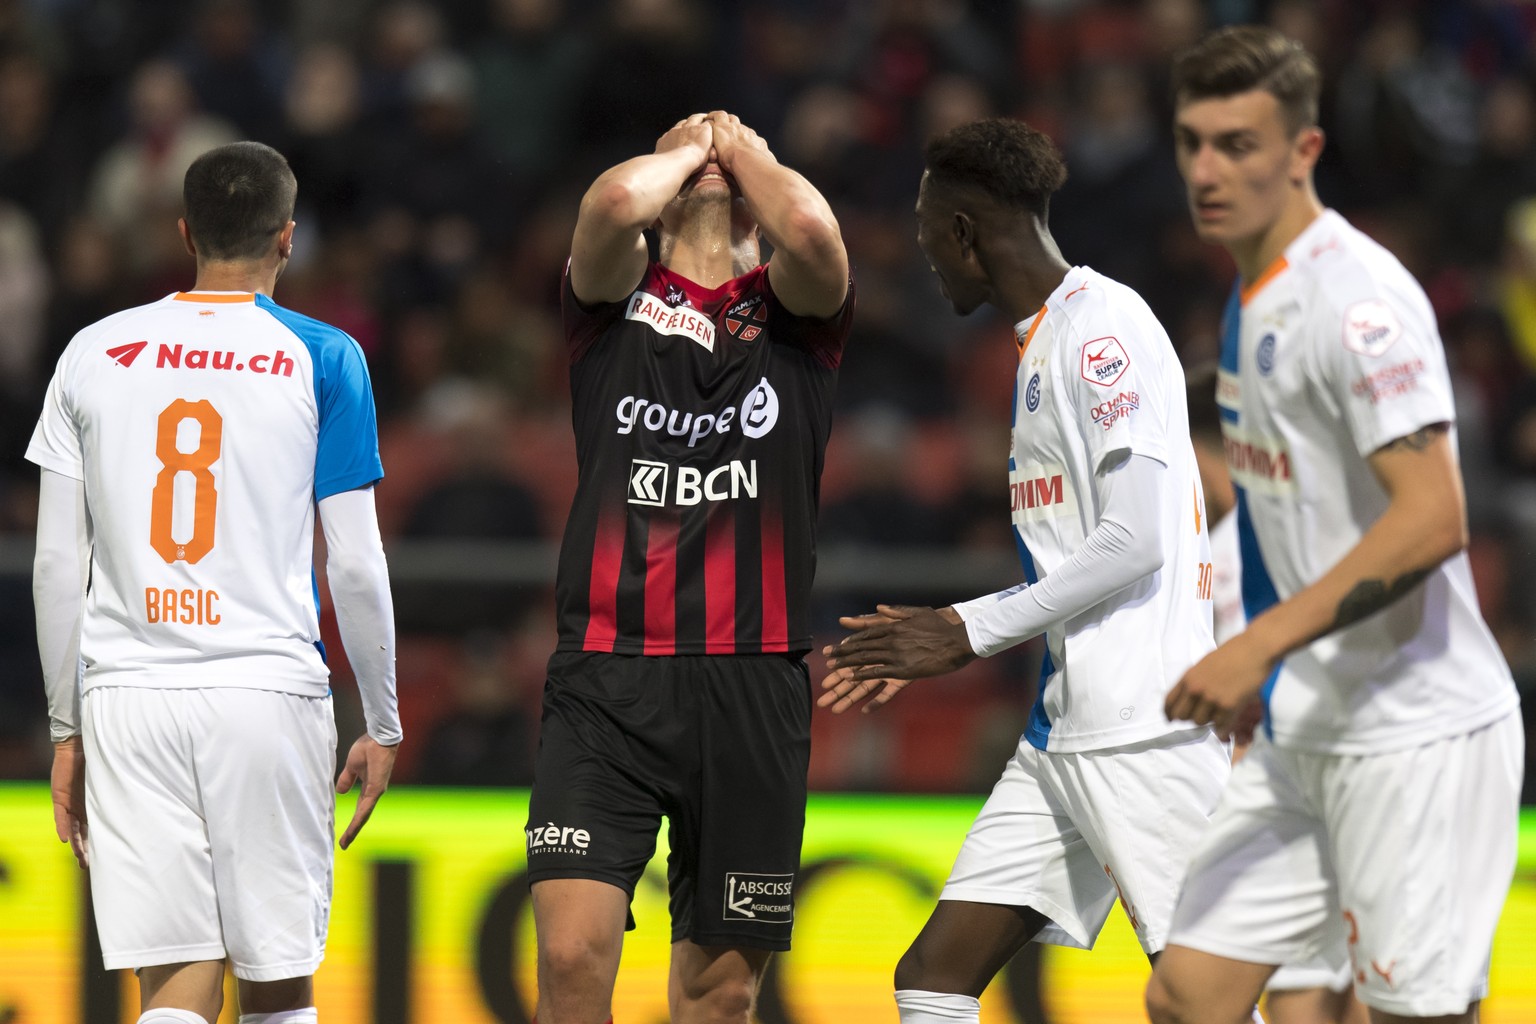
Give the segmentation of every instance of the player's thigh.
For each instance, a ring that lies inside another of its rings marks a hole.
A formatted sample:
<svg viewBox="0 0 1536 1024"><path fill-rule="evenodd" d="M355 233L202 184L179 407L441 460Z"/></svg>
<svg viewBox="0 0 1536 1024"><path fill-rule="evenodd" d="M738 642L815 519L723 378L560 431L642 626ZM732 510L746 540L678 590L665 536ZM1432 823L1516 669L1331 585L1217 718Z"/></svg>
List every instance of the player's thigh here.
<svg viewBox="0 0 1536 1024"><path fill-rule="evenodd" d="M1368 1011L1353 998L1351 985L1339 991L1325 985L1276 989L1273 977L1264 996L1263 1015L1267 1024L1368 1024L1369 1018Z"/></svg>
<svg viewBox="0 0 1536 1024"><path fill-rule="evenodd" d="M1226 957L1182 946L1175 942L1161 951L1153 968L1146 995L1147 1006L1153 1022L1175 1021L1205 1024L1248 1024L1259 996L1273 967Z"/></svg>
<svg viewBox="0 0 1536 1024"><path fill-rule="evenodd" d="M677 691L663 665L669 659L558 652L550 661L526 831L529 881L562 878L584 878L609 883L630 895L654 853L665 797L674 777L688 770L679 760L685 732L675 700Z"/></svg>
<svg viewBox="0 0 1536 1024"><path fill-rule="evenodd" d="M1206 729L1165 737L1124 748L1049 758L1052 782L1086 840L1092 860L1082 871L1100 873L1110 881L1144 950L1150 955L1165 946L1174 904L1193 849L1206 829L1231 773L1228 748Z"/></svg>
<svg viewBox="0 0 1536 1024"><path fill-rule="evenodd" d="M1082 948L1090 948L1115 899L1114 888L1101 869L1067 806L1048 780L1050 756L1022 739L967 833L941 894L941 899L1035 910L1049 922L1037 933L1040 941Z"/></svg>
<svg viewBox="0 0 1536 1024"><path fill-rule="evenodd" d="M697 793L681 793L669 807L671 852L669 871L674 942L685 940L707 947L777 950L788 949L794 914L794 892L804 828L810 746L811 687L804 661L788 655L688 658L699 702L695 724L699 756Z"/></svg>
<svg viewBox="0 0 1536 1024"><path fill-rule="evenodd" d="M1409 749L1370 756L1336 759L1322 790L1359 997L1369 1006L1393 1014L1428 1017L1460 1013L1485 994L1492 939L1515 867L1520 783L1523 765L1523 734L1517 713L1486 727Z"/></svg>
<svg viewBox="0 0 1536 1024"><path fill-rule="evenodd" d="M1323 822L1301 790L1289 758L1261 737L1234 770L1211 821L1196 843L1174 910L1168 943L1226 958L1271 966L1305 960L1344 941L1334 877L1327 855Z"/></svg>
<svg viewBox="0 0 1536 1024"><path fill-rule="evenodd" d="M1034 908L941 899L896 967L895 988L963 994L977 997L1021 948L1041 931L1048 919Z"/></svg>
<svg viewBox="0 0 1536 1024"><path fill-rule="evenodd" d="M90 880L95 914L106 968L117 969L221 959L225 956L214 884L214 868L207 844L193 758L181 713L186 691L127 687L95 687L83 696L82 731L87 764L86 782L91 856Z"/></svg>
<svg viewBox="0 0 1536 1024"><path fill-rule="evenodd" d="M212 687L188 692L197 727L196 760L226 947L237 978L266 983L312 975L323 957L331 902L336 734L331 698L231 687Z"/></svg>
<svg viewBox="0 0 1536 1024"><path fill-rule="evenodd" d="M551 878L531 884L530 888L540 962L575 966L585 961L608 962L616 970L628 913L630 893L609 883L587 878Z"/></svg>

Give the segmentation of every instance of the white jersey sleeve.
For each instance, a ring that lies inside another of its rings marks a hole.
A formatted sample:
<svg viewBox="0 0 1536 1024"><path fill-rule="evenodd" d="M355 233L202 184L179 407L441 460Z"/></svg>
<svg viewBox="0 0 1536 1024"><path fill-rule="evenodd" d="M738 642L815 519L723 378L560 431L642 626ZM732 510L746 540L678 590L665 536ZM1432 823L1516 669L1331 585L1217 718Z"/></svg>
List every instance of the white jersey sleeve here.
<svg viewBox="0 0 1536 1024"><path fill-rule="evenodd" d="M1449 378L1431 307L1422 291L1396 289L1386 275L1367 273L1364 263L1345 263L1338 274L1318 279L1320 296L1328 305L1327 316L1340 326L1334 331L1318 330L1311 337L1319 384L1337 404L1359 455L1368 456L1386 444L1432 424L1454 422L1454 407Z"/></svg>
<svg viewBox="0 0 1536 1024"><path fill-rule="evenodd" d="M1072 618L1161 568L1165 548L1160 510L1174 498L1168 492L1168 467L1148 457L1132 455L1096 474L1094 484L1102 514L1098 524L1067 560L1033 586L1020 587L1007 596L980 606L955 605L965 624L973 651L988 657L1043 632L1049 625Z"/></svg>
<svg viewBox="0 0 1536 1024"><path fill-rule="evenodd" d="M1164 343L1160 329L1149 337L1155 325L1104 302L1098 306L1099 319L1074 322L1075 373L1069 375L1072 406L1076 412L1093 473L1101 473L1108 458L1122 452L1146 456L1168 465L1168 424L1162 413L1167 402L1157 346Z"/></svg>
<svg viewBox="0 0 1536 1024"><path fill-rule="evenodd" d="M83 483L44 468L40 473L38 520L33 580L33 600L39 652L49 712L51 740L56 743L81 733L79 637L90 550Z"/></svg>

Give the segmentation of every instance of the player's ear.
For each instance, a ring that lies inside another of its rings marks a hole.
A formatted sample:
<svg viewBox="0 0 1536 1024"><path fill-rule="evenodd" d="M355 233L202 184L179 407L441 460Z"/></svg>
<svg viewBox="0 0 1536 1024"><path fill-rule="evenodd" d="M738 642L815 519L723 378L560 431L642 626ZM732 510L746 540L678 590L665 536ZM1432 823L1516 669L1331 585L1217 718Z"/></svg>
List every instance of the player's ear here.
<svg viewBox="0 0 1536 1024"><path fill-rule="evenodd" d="M952 229L958 245L961 257L968 258L974 249L976 240L976 223L970 215L962 211L958 211L954 214Z"/></svg>
<svg viewBox="0 0 1536 1024"><path fill-rule="evenodd" d="M296 225L295 221L290 220L279 233L277 241L278 255L285 260L291 258L293 246L293 235Z"/></svg>
<svg viewBox="0 0 1536 1024"><path fill-rule="evenodd" d="M1303 184L1311 174L1319 158L1325 143L1325 135L1322 129L1316 126L1309 126L1301 130L1297 135L1293 149L1291 176L1295 184Z"/></svg>
<svg viewBox="0 0 1536 1024"><path fill-rule="evenodd" d="M189 229L186 219L184 217L178 219L178 231L182 239L185 250L195 258L198 254Z"/></svg>

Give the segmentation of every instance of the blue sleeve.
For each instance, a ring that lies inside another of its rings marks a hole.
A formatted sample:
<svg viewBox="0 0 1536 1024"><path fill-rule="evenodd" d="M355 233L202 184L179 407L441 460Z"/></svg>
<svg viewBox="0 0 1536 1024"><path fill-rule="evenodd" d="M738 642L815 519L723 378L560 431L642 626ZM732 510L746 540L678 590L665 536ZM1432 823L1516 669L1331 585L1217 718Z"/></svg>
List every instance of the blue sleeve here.
<svg viewBox="0 0 1536 1024"><path fill-rule="evenodd" d="M366 362L359 344L342 330L282 308L260 295L257 301L298 336L310 352L314 376L313 384L318 414L318 438L316 454L314 495L317 502L338 493L372 485L384 477L379 451L375 404Z"/></svg>

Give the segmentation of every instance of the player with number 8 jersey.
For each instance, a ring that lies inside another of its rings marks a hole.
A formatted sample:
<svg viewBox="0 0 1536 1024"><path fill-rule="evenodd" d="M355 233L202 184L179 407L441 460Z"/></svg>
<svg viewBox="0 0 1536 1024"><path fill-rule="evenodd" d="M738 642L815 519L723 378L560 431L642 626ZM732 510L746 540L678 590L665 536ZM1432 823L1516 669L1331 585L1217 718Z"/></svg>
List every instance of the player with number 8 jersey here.
<svg viewBox="0 0 1536 1024"><path fill-rule="evenodd" d="M183 240L198 262L195 289L118 313L79 331L60 358L27 457L42 468L34 599L55 750L53 788L56 829L91 873L93 903L105 966L138 973L145 1023L214 1021L221 1011L225 960L238 978L243 1021L314 1022L312 975L323 956L331 890L336 739L312 558L317 515L326 533L328 578L341 635L362 697L368 733L351 746L337 791L362 781L362 793L340 845L348 847L387 785L401 733L395 702L392 606L371 488L382 476L371 384L361 349L346 333L277 305L269 296L292 251L294 179L283 156L257 143L237 143L204 153L186 172Z"/></svg>
<svg viewBox="0 0 1536 1024"><path fill-rule="evenodd" d="M42 467L84 481L90 497L98 567L80 637L86 689L101 685L208 686L207 658L231 658L219 675L246 687L324 696L330 687L320 637L311 548L315 501L381 478L369 376L357 342L333 327L294 313L258 293L175 293L105 319L80 332L60 359L28 457ZM313 481L293 467L314 465Z"/></svg>

